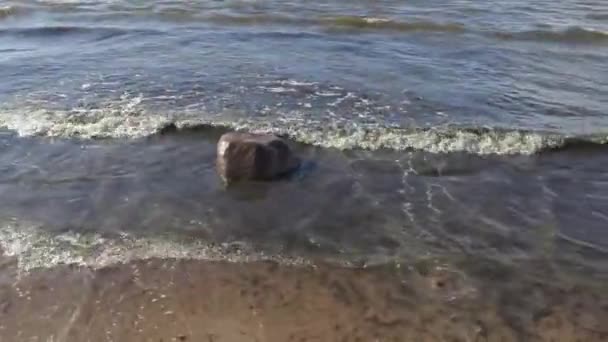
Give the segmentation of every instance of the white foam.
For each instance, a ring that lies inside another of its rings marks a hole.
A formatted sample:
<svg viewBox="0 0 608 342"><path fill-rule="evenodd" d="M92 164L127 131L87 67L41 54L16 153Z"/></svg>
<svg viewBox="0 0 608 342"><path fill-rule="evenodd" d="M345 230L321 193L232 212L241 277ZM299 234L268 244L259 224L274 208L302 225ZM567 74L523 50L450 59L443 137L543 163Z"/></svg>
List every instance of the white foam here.
<svg viewBox="0 0 608 342"><path fill-rule="evenodd" d="M275 86L277 87L261 87L264 89L272 93L290 93L297 92L297 90L296 89L279 86Z"/></svg>
<svg viewBox="0 0 608 342"><path fill-rule="evenodd" d="M326 91L318 91L314 94L323 97L334 97L339 96L342 94L338 92Z"/></svg>
<svg viewBox="0 0 608 342"><path fill-rule="evenodd" d="M312 82L308 82L293 80L284 80L280 82L280 84L285 85L299 87L309 86L313 86L317 84L318 83Z"/></svg>
<svg viewBox="0 0 608 342"><path fill-rule="evenodd" d="M305 120L289 120L281 125L279 120L272 123L241 119L236 121L191 121L178 123L178 127L187 127L193 125L203 124L223 126L238 130L244 130L267 133L285 134L300 142L313 145L344 150L358 148L372 150L384 149L403 150L412 149L429 151L435 153L443 153L460 151L483 155L492 154L532 154L544 149L561 146L564 142L565 137L531 132L509 131L495 131L489 130L481 132L448 128L440 128L424 130L409 130L400 128L384 127L377 125L336 125L313 122Z"/></svg>
<svg viewBox="0 0 608 342"><path fill-rule="evenodd" d="M364 21L371 24L378 23L384 23L389 22L392 20L384 18L368 17L366 17L362 19L364 20Z"/></svg>
<svg viewBox="0 0 608 342"><path fill-rule="evenodd" d="M0 6L0 13L5 13L9 14L13 12L14 11L14 7L13 6L5 5L4 6Z"/></svg>
<svg viewBox="0 0 608 342"><path fill-rule="evenodd" d="M0 126L16 131L20 136L38 136L96 138L138 138L155 134L163 127L171 123L181 128L199 125L222 126L231 129L260 132L284 134L299 142L324 147L342 149L362 149L375 150L382 149L405 150L412 149L429 151L434 153L463 152L478 154L532 154L545 149L560 147L566 142L567 136L526 131L482 129L476 130L451 127L440 127L425 129L394 127L386 127L381 123L375 123L371 118L363 124L337 117L320 118L311 116L304 112L292 111L284 113L275 113L277 118L244 118L239 115L219 114L213 115L197 112L187 112L168 114L159 114L146 111L142 104L141 97L126 97L93 109L75 108L68 110L51 110L25 106L18 109L0 110Z"/></svg>
<svg viewBox="0 0 608 342"><path fill-rule="evenodd" d="M40 229L37 225L14 221L0 227L0 250L7 256L16 258L20 270L27 271L38 268L48 268L60 265L76 265L94 268L102 268L112 265L126 263L137 260L143 260L155 258L170 259L188 259L214 261L236 262L273 261L289 265L307 265L311 263L303 258L288 257L277 255L269 255L252 250L242 243L235 244L213 245L200 241L189 240L185 242L169 237L146 238L123 234L117 238L105 238L98 234L81 234L74 232L69 232L58 234L53 234Z"/></svg>
<svg viewBox="0 0 608 342"><path fill-rule="evenodd" d="M22 136L78 137L83 138L135 138L154 134L160 128L170 123L171 119L167 116L145 113L141 105L142 97L123 96L120 100L106 103L96 108L74 108L67 110L56 110L42 109L32 105L7 109L0 109L0 125L15 131Z"/></svg>

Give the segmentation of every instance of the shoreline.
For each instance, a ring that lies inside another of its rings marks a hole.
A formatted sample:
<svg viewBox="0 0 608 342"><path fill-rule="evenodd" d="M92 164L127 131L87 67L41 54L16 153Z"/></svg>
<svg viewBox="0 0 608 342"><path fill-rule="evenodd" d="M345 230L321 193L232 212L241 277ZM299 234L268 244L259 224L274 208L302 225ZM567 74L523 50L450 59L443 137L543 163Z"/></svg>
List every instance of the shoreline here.
<svg viewBox="0 0 608 342"><path fill-rule="evenodd" d="M59 266L21 274L13 258L0 258L0 341L384 341L601 341L608 337L601 323L608 321L608 297L578 286L564 287L521 281L499 287L500 281L490 284L482 284L441 267L411 270L385 266L360 269L321 265L287 266L268 261L245 263L193 260L149 259L110 266L96 270L79 266Z"/></svg>

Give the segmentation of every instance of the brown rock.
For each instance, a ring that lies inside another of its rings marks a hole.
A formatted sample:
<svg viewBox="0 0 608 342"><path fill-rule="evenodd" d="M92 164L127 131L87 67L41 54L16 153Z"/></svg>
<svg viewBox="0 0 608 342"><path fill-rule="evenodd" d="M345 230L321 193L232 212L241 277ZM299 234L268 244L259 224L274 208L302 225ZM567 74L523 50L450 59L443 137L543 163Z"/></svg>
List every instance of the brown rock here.
<svg viewBox="0 0 608 342"><path fill-rule="evenodd" d="M276 179L296 169L299 165L300 161L293 153L286 141L274 135L236 132L231 132L223 135L220 139L217 146L217 169L220 176L226 183L230 183L241 180L271 180Z"/></svg>

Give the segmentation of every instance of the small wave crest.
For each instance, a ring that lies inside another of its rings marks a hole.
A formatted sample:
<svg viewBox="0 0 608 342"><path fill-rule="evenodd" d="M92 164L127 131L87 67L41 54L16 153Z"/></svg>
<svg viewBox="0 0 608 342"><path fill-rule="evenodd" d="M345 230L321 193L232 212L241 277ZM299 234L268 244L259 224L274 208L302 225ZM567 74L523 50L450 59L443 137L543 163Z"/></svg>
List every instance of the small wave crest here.
<svg viewBox="0 0 608 342"><path fill-rule="evenodd" d="M0 20L17 16L23 13L24 9L20 7L12 6L8 5L10 6L0 6Z"/></svg>
<svg viewBox="0 0 608 342"><path fill-rule="evenodd" d="M0 110L0 125L14 131L23 136L75 137L88 139L95 138L137 138L155 134L159 128L171 122L168 117L144 112L140 105L143 100L141 96L132 97L125 95L118 100L106 102L93 108L75 108L68 110L60 110L42 109L35 106L27 106L23 108Z"/></svg>
<svg viewBox="0 0 608 342"><path fill-rule="evenodd" d="M465 28L463 25L454 23L440 23L428 21L407 22L381 18L346 16L342 16L324 20L324 24L330 26L360 29L389 30L404 32L415 31L421 31L452 32L457 33L464 32Z"/></svg>
<svg viewBox="0 0 608 342"><path fill-rule="evenodd" d="M90 267L96 269L138 260L157 259L184 259L214 261L239 262L272 261L288 265L307 265L311 262L302 258L267 254L252 249L247 244L238 242L218 244L212 244L201 241L191 241L169 236L147 237L138 237L125 233L112 237L105 237L99 234L71 232L55 233L44 231L39 225L13 221L0 225L0 255L16 258L20 270L25 271L42 268L49 268L60 265L76 265Z"/></svg>
<svg viewBox="0 0 608 342"><path fill-rule="evenodd" d="M463 32L465 29L463 25L452 23L442 23L427 21L415 21L411 22L382 18L351 16L343 16L312 18L293 17L289 16L260 14L258 15L230 15L222 14L220 15L212 15L205 18L207 21L219 24L246 25L280 25L303 26L314 26L330 28L336 28L364 30L383 30L404 32L419 31L454 32Z"/></svg>
<svg viewBox="0 0 608 342"><path fill-rule="evenodd" d="M240 15L218 14L214 14L206 17L203 19L206 21L218 24L235 25L249 25L253 26L258 25L296 25L294 26L303 25L313 25L318 23L317 20L304 18L280 15L257 14L255 15Z"/></svg>
<svg viewBox="0 0 608 342"><path fill-rule="evenodd" d="M249 117L245 118L219 114L187 113L157 114L146 111L141 103L143 98L125 96L121 99L95 108L76 108L69 110L55 110L31 108L0 110L0 126L15 131L21 136L39 136L90 139L117 138L139 138L160 134L200 129L206 127L224 130L238 130L279 134L301 143L310 145L343 150L356 149L377 150L381 149L404 150L422 150L434 153L464 152L483 155L532 154L550 150L602 147L608 143L608 135L570 136L554 133L499 128L444 126L420 128L414 127L388 126L382 123L359 122L328 117L323 119L305 118L293 113L283 114L273 119Z"/></svg>
<svg viewBox="0 0 608 342"><path fill-rule="evenodd" d="M591 44L598 43L608 43L608 32L588 28L576 27L570 27L563 30L534 30L518 32L498 32L494 35L500 39L509 40L535 41L556 42L579 43Z"/></svg>
<svg viewBox="0 0 608 342"><path fill-rule="evenodd" d="M597 135L581 137L574 137L551 133L493 128L441 127L417 128L386 127L375 125L314 125L310 123L298 123L282 126L241 120L236 122L183 122L171 125L177 129L195 129L203 126L279 134L305 144L343 150L358 149L377 150L381 149L402 150L421 150L433 153L442 153L463 152L482 155L507 155L522 154L526 155L549 151L584 148L582 149L605 147L608 143L608 135Z"/></svg>

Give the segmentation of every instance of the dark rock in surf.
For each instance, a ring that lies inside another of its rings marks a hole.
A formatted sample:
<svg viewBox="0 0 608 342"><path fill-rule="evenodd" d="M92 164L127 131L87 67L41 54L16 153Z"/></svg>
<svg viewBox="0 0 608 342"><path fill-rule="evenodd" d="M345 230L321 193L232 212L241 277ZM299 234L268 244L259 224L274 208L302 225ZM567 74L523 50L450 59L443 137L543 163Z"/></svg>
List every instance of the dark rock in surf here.
<svg viewBox="0 0 608 342"><path fill-rule="evenodd" d="M217 169L220 176L226 184L241 180L274 180L290 173L297 169L300 164L300 159L296 157L291 149L285 140L274 135L237 132L229 132L220 137L217 147Z"/></svg>

